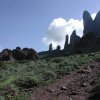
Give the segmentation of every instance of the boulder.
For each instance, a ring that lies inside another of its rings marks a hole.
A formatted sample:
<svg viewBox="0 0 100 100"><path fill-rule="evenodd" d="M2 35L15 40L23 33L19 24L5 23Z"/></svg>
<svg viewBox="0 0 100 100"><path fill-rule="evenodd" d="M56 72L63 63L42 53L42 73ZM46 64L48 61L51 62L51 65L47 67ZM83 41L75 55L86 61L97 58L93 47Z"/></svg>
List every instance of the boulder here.
<svg viewBox="0 0 100 100"><path fill-rule="evenodd" d="M16 49L12 50L12 54L14 58L14 59L19 60L24 60L25 58L25 56L21 48L20 47L16 47Z"/></svg>
<svg viewBox="0 0 100 100"><path fill-rule="evenodd" d="M30 48L24 48L21 50L22 49L17 49L17 48L11 52L13 52L14 59L15 58L17 60L25 60L23 59L28 60L35 60L39 58L38 54L34 49Z"/></svg>
<svg viewBox="0 0 100 100"><path fill-rule="evenodd" d="M5 49L1 51L3 52L0 53L0 59L1 61L5 60L6 61L10 60L11 56L11 50L9 49Z"/></svg>

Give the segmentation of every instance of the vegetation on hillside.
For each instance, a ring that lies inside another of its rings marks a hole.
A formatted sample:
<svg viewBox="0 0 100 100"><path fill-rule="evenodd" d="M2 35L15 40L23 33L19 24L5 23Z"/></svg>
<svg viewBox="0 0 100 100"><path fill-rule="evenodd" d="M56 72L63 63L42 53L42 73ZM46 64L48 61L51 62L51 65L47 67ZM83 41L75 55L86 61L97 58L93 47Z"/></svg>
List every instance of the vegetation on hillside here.
<svg viewBox="0 0 100 100"><path fill-rule="evenodd" d="M36 61L29 60L17 61L12 62L8 61L1 61L0 64L0 100L25 100L28 95L31 95L36 87L40 87L41 86L46 85L52 82L56 79L68 74L72 71L79 69L81 66L82 65L91 62L91 61L100 59L100 52L96 52L96 53L83 54L77 55L76 54L64 57L60 57L52 58L41 59L36 62Z"/></svg>

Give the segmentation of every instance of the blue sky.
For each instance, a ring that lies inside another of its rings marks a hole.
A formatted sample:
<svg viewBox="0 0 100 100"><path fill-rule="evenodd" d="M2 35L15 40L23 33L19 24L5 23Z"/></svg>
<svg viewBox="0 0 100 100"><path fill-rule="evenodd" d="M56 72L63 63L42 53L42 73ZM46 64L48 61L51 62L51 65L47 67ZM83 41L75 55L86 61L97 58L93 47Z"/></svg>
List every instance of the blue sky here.
<svg viewBox="0 0 100 100"><path fill-rule="evenodd" d="M80 20L82 19L82 15L84 10L88 10L90 13L91 14L96 13L99 11L100 1L98 0L0 0L0 48L3 48L1 49L7 48L14 49L16 46L33 48L38 51L43 51L48 50L48 45L50 41L55 42L54 39L48 39L50 38L48 37L52 38L50 34L52 34L54 33L50 30L48 29L52 28L52 25L56 25L54 23L56 19L57 25L60 24L57 22L66 23L65 20L69 23L70 19ZM75 22L77 21L73 21L71 22ZM60 42L61 41L57 42L60 43ZM60 34L55 34L58 35ZM67 32L66 34L68 34ZM58 30L57 31L58 33ZM49 33L49 36L48 35ZM44 43L45 42L47 43Z"/></svg>

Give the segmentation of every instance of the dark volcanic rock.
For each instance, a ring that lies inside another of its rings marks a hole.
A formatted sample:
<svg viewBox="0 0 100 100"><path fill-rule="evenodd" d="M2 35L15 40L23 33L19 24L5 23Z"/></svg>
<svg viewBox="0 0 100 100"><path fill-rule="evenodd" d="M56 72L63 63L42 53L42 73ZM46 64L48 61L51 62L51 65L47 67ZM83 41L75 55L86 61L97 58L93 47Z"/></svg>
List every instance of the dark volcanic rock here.
<svg viewBox="0 0 100 100"><path fill-rule="evenodd" d="M14 59L18 60L22 60L26 57L25 56L23 52L20 47L16 47L16 49L12 50L12 54L14 58Z"/></svg>
<svg viewBox="0 0 100 100"><path fill-rule="evenodd" d="M67 50L68 48L68 38L69 40L68 35L66 35L65 41L64 50Z"/></svg>
<svg viewBox="0 0 100 100"><path fill-rule="evenodd" d="M75 29L70 37L70 45L68 42L69 38L67 34L65 38L65 42L64 49L62 50L58 49L54 50L52 50L52 44L49 45L49 51L41 52L38 54L43 57L45 56L46 57L51 57L62 56L69 55L75 53L91 52L99 51L100 49L100 10L97 14L94 20L92 18L89 12L88 11L84 11L83 16L83 24L84 26L83 35L80 39L80 37L76 35L76 33Z"/></svg>
<svg viewBox="0 0 100 100"><path fill-rule="evenodd" d="M100 49L100 38L96 37L96 34L91 32L89 33L88 33L81 38L77 44L75 44L75 47L76 51L80 51L79 50L83 52L92 52L99 51Z"/></svg>
<svg viewBox="0 0 100 100"><path fill-rule="evenodd" d="M24 54L26 60L27 59L33 59L34 60L39 58L38 54L37 53L34 49L30 48L23 48L23 50L22 50Z"/></svg>
<svg viewBox="0 0 100 100"><path fill-rule="evenodd" d="M94 32L93 25L93 21L89 12L88 11L84 11L83 15L83 19L84 29L83 31L84 35L90 32Z"/></svg>
<svg viewBox="0 0 100 100"><path fill-rule="evenodd" d="M75 44L79 42L80 38L80 37L76 35L76 31L75 29L71 35L70 40L70 49L74 49Z"/></svg>
<svg viewBox="0 0 100 100"><path fill-rule="evenodd" d="M52 51L53 50L52 43L49 45L49 51Z"/></svg>
<svg viewBox="0 0 100 100"><path fill-rule="evenodd" d="M96 33L97 37L100 37L100 11L99 11L96 16L94 20L94 32Z"/></svg>
<svg viewBox="0 0 100 100"><path fill-rule="evenodd" d="M3 60L10 61L8 60L13 61L14 59L17 60L35 60L39 58L38 54L34 49L30 48L25 48L21 49L20 47L16 47L16 49L12 50L8 49L4 49L0 54L0 60L3 61Z"/></svg>
<svg viewBox="0 0 100 100"><path fill-rule="evenodd" d="M96 23L100 25L100 11L99 11L96 16L94 20Z"/></svg>
<svg viewBox="0 0 100 100"><path fill-rule="evenodd" d="M56 49L58 52L61 48L60 45L58 45Z"/></svg>
<svg viewBox="0 0 100 100"><path fill-rule="evenodd" d="M11 59L12 58L11 51L10 49L4 49L0 54L0 60L6 60L7 61Z"/></svg>
<svg viewBox="0 0 100 100"><path fill-rule="evenodd" d="M86 34L91 32L96 34L97 37L100 37L100 11L98 12L94 20L91 18L91 16L88 11L84 11L83 16L83 20L84 28L83 32L85 36Z"/></svg>

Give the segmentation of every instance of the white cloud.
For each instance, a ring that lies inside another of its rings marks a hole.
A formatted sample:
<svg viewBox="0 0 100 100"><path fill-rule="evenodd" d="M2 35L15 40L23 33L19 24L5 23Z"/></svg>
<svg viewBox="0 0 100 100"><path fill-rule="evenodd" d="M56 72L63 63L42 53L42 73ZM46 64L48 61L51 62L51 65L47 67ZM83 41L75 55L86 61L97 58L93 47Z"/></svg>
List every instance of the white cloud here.
<svg viewBox="0 0 100 100"><path fill-rule="evenodd" d="M96 16L96 13L92 13L94 14L91 14L92 19L94 20Z"/></svg>
<svg viewBox="0 0 100 100"><path fill-rule="evenodd" d="M0 53L2 51L2 47L0 45Z"/></svg>
<svg viewBox="0 0 100 100"><path fill-rule="evenodd" d="M43 37L42 41L43 41L44 44L48 46L51 42L53 45L54 50L58 44L59 45L60 45L62 49L63 49L65 41L65 37L68 33L69 37L75 29L76 30L76 34L81 37L83 34L83 20L69 19L68 21L62 18L56 18L58 19L54 19L50 24L48 28L47 35L48 36ZM94 19L96 15L96 13L94 13L90 16Z"/></svg>

